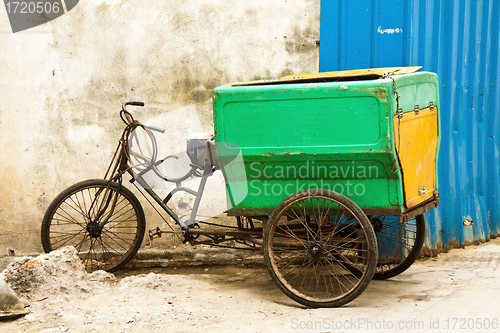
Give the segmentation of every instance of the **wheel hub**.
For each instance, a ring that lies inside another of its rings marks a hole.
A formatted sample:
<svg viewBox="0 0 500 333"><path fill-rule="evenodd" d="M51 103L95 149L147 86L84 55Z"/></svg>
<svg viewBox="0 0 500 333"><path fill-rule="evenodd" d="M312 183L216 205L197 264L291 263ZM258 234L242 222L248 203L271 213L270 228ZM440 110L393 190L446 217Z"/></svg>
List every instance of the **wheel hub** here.
<svg viewBox="0 0 500 333"><path fill-rule="evenodd" d="M319 243L314 243L310 246L309 250L309 254L310 253L312 257L317 258L318 258L322 255L323 251L323 246Z"/></svg>
<svg viewBox="0 0 500 333"><path fill-rule="evenodd" d="M87 228L86 228L90 236L90 237L95 238L101 237L102 229L98 223L94 222L91 222L87 224Z"/></svg>
<svg viewBox="0 0 500 333"><path fill-rule="evenodd" d="M383 222L381 218L377 217L371 217L370 220L371 222L375 233L378 233L382 231L383 229Z"/></svg>

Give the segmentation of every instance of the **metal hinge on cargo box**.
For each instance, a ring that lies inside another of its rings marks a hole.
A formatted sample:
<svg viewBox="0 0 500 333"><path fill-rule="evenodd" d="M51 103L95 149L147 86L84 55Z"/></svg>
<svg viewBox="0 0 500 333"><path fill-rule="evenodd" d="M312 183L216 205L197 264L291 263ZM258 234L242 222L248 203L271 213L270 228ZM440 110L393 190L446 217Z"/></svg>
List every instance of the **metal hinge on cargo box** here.
<svg viewBox="0 0 500 333"><path fill-rule="evenodd" d="M396 113L398 118L401 119L403 118L403 111L400 107L400 109L398 109Z"/></svg>
<svg viewBox="0 0 500 333"><path fill-rule="evenodd" d="M429 106L430 108L430 112L433 112L434 110L434 106L433 102L430 102Z"/></svg>
<svg viewBox="0 0 500 333"><path fill-rule="evenodd" d="M419 106L417 105L415 105L414 108L415 115L419 115Z"/></svg>

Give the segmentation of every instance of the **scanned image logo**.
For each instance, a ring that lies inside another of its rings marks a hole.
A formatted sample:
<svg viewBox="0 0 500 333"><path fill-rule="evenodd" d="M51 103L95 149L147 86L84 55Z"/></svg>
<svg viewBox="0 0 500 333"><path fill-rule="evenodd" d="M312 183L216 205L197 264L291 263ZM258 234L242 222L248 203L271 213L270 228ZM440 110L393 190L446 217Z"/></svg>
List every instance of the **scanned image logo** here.
<svg viewBox="0 0 500 333"><path fill-rule="evenodd" d="M25 30L43 24L63 15L72 9L78 4L79 0L68 0L22 1L18 1L4 0L5 5L13 33Z"/></svg>

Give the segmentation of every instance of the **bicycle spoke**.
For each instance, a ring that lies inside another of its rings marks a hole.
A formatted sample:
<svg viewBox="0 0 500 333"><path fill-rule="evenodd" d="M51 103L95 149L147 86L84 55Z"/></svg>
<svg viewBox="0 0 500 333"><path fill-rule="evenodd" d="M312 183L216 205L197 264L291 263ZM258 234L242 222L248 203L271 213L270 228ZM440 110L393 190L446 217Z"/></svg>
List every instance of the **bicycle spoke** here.
<svg viewBox="0 0 500 333"><path fill-rule="evenodd" d="M315 306L336 306L344 304L355 298L367 285L364 281L371 278L376 268L376 245L374 232L368 219L359 208L346 198L334 192L323 190L319 190L313 195L307 191L301 192L291 196L275 209L270 220L269 236L264 235L266 264L273 278L287 295L304 305Z"/></svg>
<svg viewBox="0 0 500 333"><path fill-rule="evenodd" d="M45 251L54 250L64 246L74 246L88 271L103 269L112 271L124 265L138 250L144 234L144 216L137 198L122 185L104 180L91 180L75 184L60 195L57 204L53 203L52 211L48 211L44 218L42 232L42 240ZM100 221L106 221L105 225Z"/></svg>

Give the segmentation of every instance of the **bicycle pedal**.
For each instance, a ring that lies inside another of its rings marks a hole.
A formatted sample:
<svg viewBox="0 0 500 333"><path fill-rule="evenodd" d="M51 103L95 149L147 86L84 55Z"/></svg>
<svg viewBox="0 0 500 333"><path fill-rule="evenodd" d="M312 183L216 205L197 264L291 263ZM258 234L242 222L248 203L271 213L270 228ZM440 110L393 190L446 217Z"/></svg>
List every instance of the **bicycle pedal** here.
<svg viewBox="0 0 500 333"><path fill-rule="evenodd" d="M156 229L150 229L149 232L149 236L150 240L152 240L156 238L161 238L162 234L162 232L158 226Z"/></svg>

